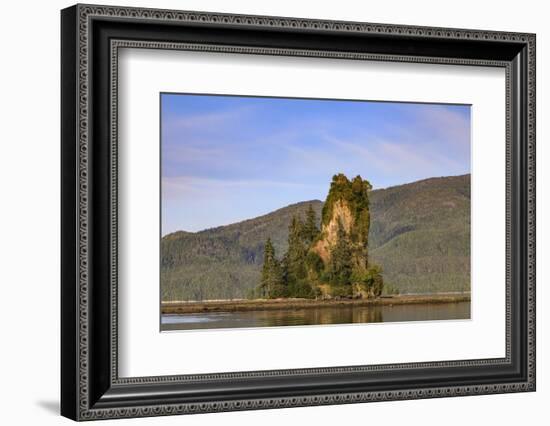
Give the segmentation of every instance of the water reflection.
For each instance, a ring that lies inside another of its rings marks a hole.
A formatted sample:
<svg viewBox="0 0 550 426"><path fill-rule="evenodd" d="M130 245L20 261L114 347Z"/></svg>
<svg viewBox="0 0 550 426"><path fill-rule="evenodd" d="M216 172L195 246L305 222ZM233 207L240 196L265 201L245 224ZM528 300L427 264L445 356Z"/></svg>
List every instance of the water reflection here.
<svg viewBox="0 0 550 426"><path fill-rule="evenodd" d="M358 308L342 307L340 308L328 308L272 311L254 312L253 316L264 326L306 325L342 324L349 323L362 323L383 322L383 315L382 310L369 308Z"/></svg>
<svg viewBox="0 0 550 426"><path fill-rule="evenodd" d="M458 303L401 305L387 306L351 307L347 306L284 310L271 310L239 312L169 315L162 315L161 330L179 330L260 327L339 324L393 322L459 319L470 319L470 302L460 302Z"/></svg>

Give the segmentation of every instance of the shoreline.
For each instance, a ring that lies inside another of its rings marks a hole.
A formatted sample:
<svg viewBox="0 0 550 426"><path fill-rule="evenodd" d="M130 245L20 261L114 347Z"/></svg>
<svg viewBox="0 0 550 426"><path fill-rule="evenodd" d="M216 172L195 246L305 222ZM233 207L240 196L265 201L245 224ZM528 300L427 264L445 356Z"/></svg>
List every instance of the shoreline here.
<svg viewBox="0 0 550 426"><path fill-rule="evenodd" d="M374 299L345 299L337 300L333 299L327 300L303 299L262 299L248 300L244 299L234 300L203 301L183 302L161 302L161 314L170 315L216 312L232 312L278 310L285 310L332 307L347 307L384 306L418 304L437 304L467 302L471 300L470 293L442 293L427 295L408 295L386 296Z"/></svg>

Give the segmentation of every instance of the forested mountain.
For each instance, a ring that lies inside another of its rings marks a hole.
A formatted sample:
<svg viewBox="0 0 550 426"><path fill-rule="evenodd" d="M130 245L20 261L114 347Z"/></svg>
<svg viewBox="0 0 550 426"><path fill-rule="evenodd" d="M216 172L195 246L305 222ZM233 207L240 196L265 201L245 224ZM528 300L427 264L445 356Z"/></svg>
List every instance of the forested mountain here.
<svg viewBox="0 0 550 426"><path fill-rule="evenodd" d="M458 291L470 290L470 175L434 178L380 190L370 191L370 225L368 250L371 261L381 266L385 283L403 293ZM161 280L162 300L197 300L239 298L248 297L260 281L265 242L270 239L276 256L281 257L287 249L288 229L294 216L305 218L306 212L311 204L319 222L322 216L323 203L317 199L288 206L263 216L237 223L193 233L181 231L167 235L161 240Z"/></svg>
<svg viewBox="0 0 550 426"><path fill-rule="evenodd" d="M319 217L322 206L320 201L314 200L291 205L259 217L229 225L192 233L182 231L166 235L161 242L161 282L162 300L193 300L239 298L245 297L259 284L265 241L270 238L277 254L281 254L287 249L288 228L293 216L304 216L310 203Z"/></svg>
<svg viewBox="0 0 550 426"><path fill-rule="evenodd" d="M470 290L470 174L459 176L429 179L381 190L372 191L370 198L372 219L369 237L369 246L371 259L383 267L384 281L396 287L400 293L422 293Z"/></svg>

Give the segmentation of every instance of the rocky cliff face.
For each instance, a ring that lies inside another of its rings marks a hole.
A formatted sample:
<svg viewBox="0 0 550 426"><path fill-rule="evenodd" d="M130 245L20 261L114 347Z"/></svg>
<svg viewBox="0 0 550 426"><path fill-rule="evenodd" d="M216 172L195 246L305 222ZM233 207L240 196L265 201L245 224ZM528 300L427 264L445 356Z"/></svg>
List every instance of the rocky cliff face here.
<svg viewBox="0 0 550 426"><path fill-rule="evenodd" d="M319 255L325 264L329 263L331 256L331 248L335 246L338 238L338 230L341 225L346 234L350 236L354 221L353 216L347 203L342 200L338 200L335 204L333 209L332 216L327 223L322 225L321 238L314 245L312 249L314 251Z"/></svg>
<svg viewBox="0 0 550 426"><path fill-rule="evenodd" d="M318 254L326 266L330 263L333 250L337 243L339 238L346 238L351 251L354 268L364 269L368 268L368 237L370 225L370 217L368 193L372 187L369 182L358 176L350 181L344 174L338 174L333 177L329 193L325 202L322 213L320 238L313 245L312 250Z"/></svg>

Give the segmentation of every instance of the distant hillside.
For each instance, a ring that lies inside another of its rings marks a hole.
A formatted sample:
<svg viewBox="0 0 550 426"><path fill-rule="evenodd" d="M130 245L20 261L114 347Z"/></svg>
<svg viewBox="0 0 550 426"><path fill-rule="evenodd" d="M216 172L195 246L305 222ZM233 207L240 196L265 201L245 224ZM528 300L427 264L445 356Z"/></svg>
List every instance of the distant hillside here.
<svg viewBox="0 0 550 426"><path fill-rule="evenodd" d="M434 178L381 190L371 191L371 208L372 220L369 237L370 258L384 268L384 281L397 287L401 293L416 293L470 290L470 175L452 177Z"/></svg>
<svg viewBox="0 0 550 426"><path fill-rule="evenodd" d="M456 291L470 290L470 175L453 177L434 178L381 190L375 190L370 193L371 213L371 224L369 236L369 254L372 260L383 267L384 281L404 293ZM194 233L180 231L166 236L161 240L161 283L163 300L194 300L239 298L246 297L250 290L258 285L265 241L270 236L278 256L282 256L287 247L288 226L293 215L304 215L310 203L320 219L323 203L317 199L290 205L260 217L229 225Z"/></svg>

